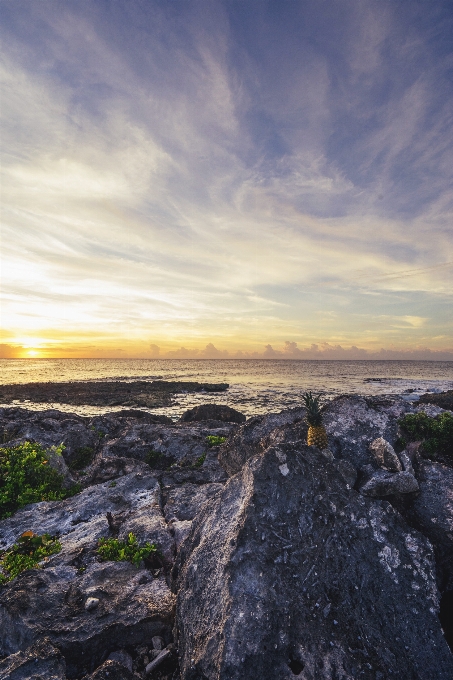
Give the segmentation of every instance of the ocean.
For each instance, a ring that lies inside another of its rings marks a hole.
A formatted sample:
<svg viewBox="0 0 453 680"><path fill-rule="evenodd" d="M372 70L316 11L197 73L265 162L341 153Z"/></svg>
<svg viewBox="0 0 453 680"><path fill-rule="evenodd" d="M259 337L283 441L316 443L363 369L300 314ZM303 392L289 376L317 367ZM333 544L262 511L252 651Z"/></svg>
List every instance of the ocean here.
<svg viewBox="0 0 453 680"><path fill-rule="evenodd" d="M36 382L139 380L180 380L219 383L226 382L231 386L227 392L210 394L206 393L177 394L171 406L154 410L176 419L187 409L202 403L218 403L228 405L248 415L269 413L300 405L302 394L309 389L326 400L345 392L366 395L400 394L409 400L416 400L419 395L426 392L442 392L453 388L453 362L417 361L336 361L248 360L188 360L104 359L0 359L0 384ZM82 415L94 415L118 409L111 407L75 406L69 405L20 403L25 407L35 409L57 408Z"/></svg>

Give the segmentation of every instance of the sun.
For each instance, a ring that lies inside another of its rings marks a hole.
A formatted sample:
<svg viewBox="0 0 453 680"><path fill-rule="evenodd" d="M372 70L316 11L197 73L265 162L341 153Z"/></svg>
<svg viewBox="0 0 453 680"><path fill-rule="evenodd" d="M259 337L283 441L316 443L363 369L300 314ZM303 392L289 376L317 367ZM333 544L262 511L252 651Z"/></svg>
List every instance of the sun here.
<svg viewBox="0 0 453 680"><path fill-rule="evenodd" d="M33 358L38 357L40 356L40 352L38 350L34 349L28 349L26 353L27 355L27 357Z"/></svg>

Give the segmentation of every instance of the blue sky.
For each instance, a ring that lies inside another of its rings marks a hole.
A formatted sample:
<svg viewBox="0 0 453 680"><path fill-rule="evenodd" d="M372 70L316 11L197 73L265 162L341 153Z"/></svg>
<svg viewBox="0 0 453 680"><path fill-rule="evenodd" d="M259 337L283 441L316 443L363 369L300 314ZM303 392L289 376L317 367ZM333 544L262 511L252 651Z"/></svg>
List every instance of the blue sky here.
<svg viewBox="0 0 453 680"><path fill-rule="evenodd" d="M451 357L452 339L453 8L451 2L366 0L315 1L99 0L4 0L0 1L2 153L2 340L4 356L154 356L176 351L202 355L207 345L229 352L261 352L268 344L278 352L307 351L341 357L355 346L373 356L383 348L400 356Z"/></svg>

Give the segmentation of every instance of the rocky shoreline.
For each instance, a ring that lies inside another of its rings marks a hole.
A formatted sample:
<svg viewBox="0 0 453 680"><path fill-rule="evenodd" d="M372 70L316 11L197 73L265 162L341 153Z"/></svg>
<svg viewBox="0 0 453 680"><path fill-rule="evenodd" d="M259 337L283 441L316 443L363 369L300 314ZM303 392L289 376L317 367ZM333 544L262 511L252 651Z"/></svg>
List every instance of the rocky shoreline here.
<svg viewBox="0 0 453 680"><path fill-rule="evenodd" d="M229 385L225 383L216 384L193 382L169 382L157 381L86 381L35 383L0 385L0 403L9 404L15 401L24 402L64 404L79 406L116 406L157 408L171 405L174 395L183 392L222 392L227 390Z"/></svg>
<svg viewBox="0 0 453 680"><path fill-rule="evenodd" d="M30 504L0 522L0 552L9 549L23 532L47 533L59 539L62 550L0 588L0 679L173 680L327 680L450 679L453 674L453 558L453 467L424 458L416 444L398 452L399 418L422 410L432 417L444 411L439 405L410 403L398 397L378 398L345 395L329 402L323 410L330 448L323 451L306 445L307 428L302 408L248 419L225 406L205 405L187 412L177 424L162 416L129 409L91 418L50 410L36 412L17 407L0 408L0 435L6 448L33 440L48 448L65 444L58 465L67 485L78 483L82 491L68 499ZM159 553L154 562L99 561L96 549L100 537L126 538L132 532L141 544L156 543Z"/></svg>

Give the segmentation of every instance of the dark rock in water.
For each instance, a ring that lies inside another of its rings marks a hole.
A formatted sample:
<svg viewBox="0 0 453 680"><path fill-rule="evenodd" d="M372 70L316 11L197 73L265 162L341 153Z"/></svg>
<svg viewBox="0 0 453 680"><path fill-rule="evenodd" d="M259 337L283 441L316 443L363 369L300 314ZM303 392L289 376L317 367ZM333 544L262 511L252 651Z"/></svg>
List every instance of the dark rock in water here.
<svg viewBox="0 0 453 680"><path fill-rule="evenodd" d="M36 403L54 403L78 405L143 407L152 408L170 405L174 394L185 392L221 392L227 390L229 385L224 383L216 384L192 382L169 382L157 381L102 381L56 382L0 385L0 403L10 403L14 401L30 401Z"/></svg>
<svg viewBox="0 0 453 680"><path fill-rule="evenodd" d="M318 450L295 440L291 443L283 443L253 457L199 513L189 536L181 547L173 573L177 602L176 625L182 680L247 680L285 678L363 678L369 680L396 678L449 680L453 675L453 658L445 641L437 616L439 607L430 542L409 528L388 502L368 500L348 488L337 469Z"/></svg>
<svg viewBox="0 0 453 680"><path fill-rule="evenodd" d="M182 415L180 421L183 422L196 422L209 420L216 421L236 423L240 424L246 422L246 416L238 411L225 405L209 404L203 404L188 410Z"/></svg>
<svg viewBox="0 0 453 680"><path fill-rule="evenodd" d="M434 394L428 393L421 395L419 399L420 403L426 403L433 404L444 409L453 411L453 389L445 392L441 393Z"/></svg>
<svg viewBox="0 0 453 680"><path fill-rule="evenodd" d="M8 657L0 662L0 680L66 680L66 663L64 657L58 649L52 645L48 639L44 638L24 651L20 651Z"/></svg>

